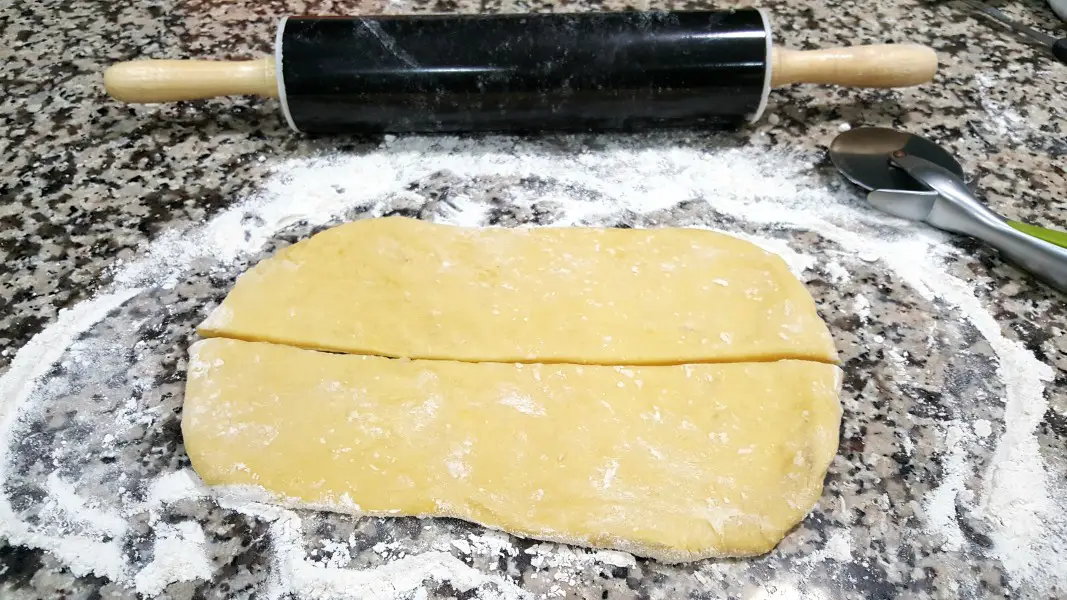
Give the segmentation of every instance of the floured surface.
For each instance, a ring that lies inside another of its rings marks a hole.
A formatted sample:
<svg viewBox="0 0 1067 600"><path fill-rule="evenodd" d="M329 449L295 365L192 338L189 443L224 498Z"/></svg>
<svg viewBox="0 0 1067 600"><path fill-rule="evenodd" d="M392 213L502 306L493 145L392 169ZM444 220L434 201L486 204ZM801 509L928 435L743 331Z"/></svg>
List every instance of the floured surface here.
<svg viewBox="0 0 1067 600"><path fill-rule="evenodd" d="M756 132L742 149L733 137L675 135L541 140L410 138L340 155L277 163L261 191L191 229L168 229L145 252L119 265L97 301L74 305L19 353L0 380L0 531L33 579L13 568L0 580L0 596L15 585L14 598L147 592L163 586L166 597L289 598L363 598L377 600L480 598L704 598L988 597L1047 598L1061 596L1067 571L1066 442L1062 297L1047 296L981 249L961 249L933 229L879 215L823 163L822 152L798 154L758 145ZM267 506L247 497L214 498L195 483L179 429L188 348L194 329L248 267L334 223L400 213L443 223L492 226L703 227L736 234L782 256L812 294L835 336L844 371L841 443L817 507L777 547L764 557L678 565L514 537L452 519L378 518ZM155 560L156 549L180 548L181 561ZM814 104L804 114L828 115Z"/></svg>
<svg viewBox="0 0 1067 600"><path fill-rule="evenodd" d="M838 358L829 332L817 313L810 295L778 256L735 237L694 229L643 230L580 228L509 229L453 227L394 217L346 223L289 247L244 273L228 296L199 329L201 335L278 343L303 348L396 357L495 362L558 362L612 365L758 361L788 358L833 362Z"/></svg>
<svg viewBox="0 0 1067 600"><path fill-rule="evenodd" d="M328 354L263 343L215 339L193 345L182 424L186 448L197 472L210 485L258 485L275 494L340 511L381 515L457 517L528 537L627 551L672 562L716 556L747 556L768 552L812 507L821 494L824 472L836 452L840 417L838 367L805 361L640 367L490 364L404 360Z"/></svg>

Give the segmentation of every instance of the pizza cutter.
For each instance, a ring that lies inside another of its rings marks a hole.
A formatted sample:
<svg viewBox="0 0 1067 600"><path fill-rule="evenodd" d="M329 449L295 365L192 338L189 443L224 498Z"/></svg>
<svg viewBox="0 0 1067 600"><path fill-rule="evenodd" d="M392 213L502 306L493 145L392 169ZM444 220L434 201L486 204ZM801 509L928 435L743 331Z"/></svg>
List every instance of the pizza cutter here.
<svg viewBox="0 0 1067 600"><path fill-rule="evenodd" d="M964 184L962 166L939 145L919 136L888 128L854 128L840 135L832 142L829 153L832 162L847 179L869 191L867 199L875 208L898 217L924 222L940 229L977 238L998 249L1004 256L1061 291L1067 292L1067 232L1048 229L1006 219L987 208Z"/></svg>

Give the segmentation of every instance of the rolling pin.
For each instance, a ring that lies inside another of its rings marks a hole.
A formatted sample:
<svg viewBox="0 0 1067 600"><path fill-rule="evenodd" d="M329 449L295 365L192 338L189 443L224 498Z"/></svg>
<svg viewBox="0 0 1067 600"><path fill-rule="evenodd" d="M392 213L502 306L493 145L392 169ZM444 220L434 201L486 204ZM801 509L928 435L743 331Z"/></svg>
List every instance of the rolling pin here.
<svg viewBox="0 0 1067 600"><path fill-rule="evenodd" d="M105 70L105 89L115 99L131 103L156 103L236 95L277 97L290 128L307 133L456 132L562 130L633 130L654 127L727 127L760 118L771 88L800 82L863 87L905 87L930 81L937 70L937 57L931 48L915 45L862 46L806 51L773 48L768 16L760 9L725 11L677 11L550 14L379 16L353 17L285 17L278 25L274 56L251 61L143 60L116 64Z"/></svg>

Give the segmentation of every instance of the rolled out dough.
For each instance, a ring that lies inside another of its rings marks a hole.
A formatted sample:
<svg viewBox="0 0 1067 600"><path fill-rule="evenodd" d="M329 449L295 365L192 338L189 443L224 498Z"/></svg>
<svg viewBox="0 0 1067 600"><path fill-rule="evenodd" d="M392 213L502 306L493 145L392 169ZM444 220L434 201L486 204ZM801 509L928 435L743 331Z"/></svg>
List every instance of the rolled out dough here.
<svg viewBox="0 0 1067 600"><path fill-rule="evenodd" d="M830 334L817 313L812 298L779 257L743 240L709 231L686 229L633 230L578 228L499 229L454 227L395 217L357 221L332 228L285 249L244 273L223 303L198 329L203 336L274 342L303 348L397 357L500 362L561 362L581 364L668 364L802 359L835 363L837 356Z"/></svg>
<svg viewBox="0 0 1067 600"><path fill-rule="evenodd" d="M836 451L840 414L837 396L841 374L837 366L809 361L625 367L554 364L477 364L329 354L263 343L212 338L192 347L182 426L186 448L197 472L212 485L259 485L283 499L358 514L456 517L532 538L618 549L671 562L719 556L755 555L768 551L809 511L819 497L825 472ZM262 274L270 282L273 270L292 268L297 275L311 264L298 257L294 267L281 258ZM538 338L562 356L567 346L546 336ZM344 281L355 289L369 286L356 276ZM360 257L343 253L334 268ZM753 260L763 266L775 264L753 254ZM792 289L775 276L778 291ZM644 358L669 356L665 348ZM636 322L621 321L620 328L637 327ZM392 256L407 256L399 244ZM501 353L512 347L489 344ZM400 300L399 288L386 296ZM628 294L613 296L622 304Z"/></svg>

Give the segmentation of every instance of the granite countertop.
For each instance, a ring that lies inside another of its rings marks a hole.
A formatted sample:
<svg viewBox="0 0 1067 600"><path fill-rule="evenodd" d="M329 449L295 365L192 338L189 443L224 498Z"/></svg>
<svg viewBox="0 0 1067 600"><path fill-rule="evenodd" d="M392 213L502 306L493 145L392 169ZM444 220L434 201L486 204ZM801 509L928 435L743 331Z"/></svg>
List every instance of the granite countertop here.
<svg viewBox="0 0 1067 600"><path fill-rule="evenodd" d="M944 299L921 296L877 260L856 262L846 283L816 269L805 279L836 338L846 374L841 445L819 506L768 558L675 567L629 558L560 560L567 550L514 539L494 542L481 528L449 520L375 519L305 513L301 532L310 556L346 557L330 567L364 568L432 547L540 597L607 598L771 598L1067 596L1062 580L1025 577L1006 561L981 514L984 470L997 461L998 442L1024 421L1030 459L1039 454L1042 468L1015 482L1026 488L1043 475L1051 495L1040 502L1062 502L1067 470L1067 310L1064 297L1005 263L994 252L968 239L951 238L947 272L971 283L989 321L962 321ZM271 52L276 18L283 13L475 12L648 8L645 3L485 0L266 3L247 0L13 2L0 8L0 42L4 57L0 195L0 375L9 373L19 348L57 322L60 310L82 304L112 283L117 265L137 259L154 240L190 230L262 188L279 161L326 152L370 153L378 140L308 138L289 133L274 101L235 99L153 106L123 106L102 93L100 70L113 62L141 57L237 57ZM992 207L1011 218L1067 230L1067 66L953 3L928 1L770 0L777 44L804 49L852 43L919 42L935 47L943 66L934 84L890 91L798 87L774 91L760 123L701 142L821 155L838 131L857 125L893 126L929 136L956 155ZM131 504L154 502L149 482L188 467L179 430L185 347L206 307L219 300L243 266L319 227L298 225L225 270L194 269L188 280L143 291L85 334L47 375L57 402L23 418L1 492L27 529L9 533L19 544L0 543L0 597L135 597L136 573L119 570L119 580L71 555L59 556L32 527L56 517L49 499L70 490L95 498L79 510L104 516L109 493ZM267 520L223 509L208 498L191 494L158 501L139 518L116 524L102 516L79 530L139 570L166 548L161 531L195 523L210 564L181 567L206 576L176 577L165 589L139 588L170 597L262 597L270 588L272 534ZM1012 15L1047 31L1066 29L1042 1L1028 0L1003 7ZM1024 406L1045 408L1036 415L1012 414L1019 406L1003 399L1031 393L1017 382L1033 373L997 372L1022 363L1048 365L1033 376L1045 383ZM489 192L437 173L411 187L428 204L458 185L468 197ZM453 580L399 597L496 597L497 588L465 589ZM688 204L627 223L641 226L706 218ZM790 242L815 255L842 253L830 239L800 231ZM947 490L948 534L929 525L931 493ZM846 190L824 159L808 175L824 185ZM1050 553L1067 542L1067 527L1053 520ZM115 435L97 430L101 421L116 419L131 425ZM99 371L72 367L87 356L99 362ZM871 302L868 316L852 310L861 297ZM349 540L343 553L323 550L338 540ZM672 3L671 8L705 8L705 3ZM107 352L85 350L107 338Z"/></svg>

